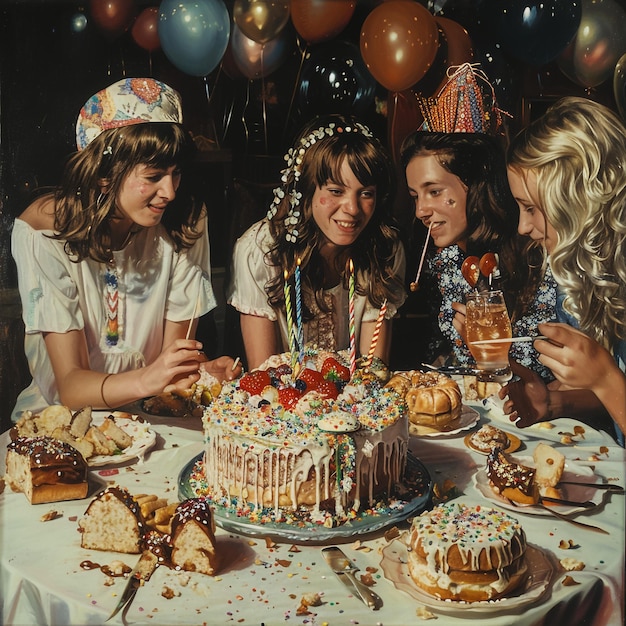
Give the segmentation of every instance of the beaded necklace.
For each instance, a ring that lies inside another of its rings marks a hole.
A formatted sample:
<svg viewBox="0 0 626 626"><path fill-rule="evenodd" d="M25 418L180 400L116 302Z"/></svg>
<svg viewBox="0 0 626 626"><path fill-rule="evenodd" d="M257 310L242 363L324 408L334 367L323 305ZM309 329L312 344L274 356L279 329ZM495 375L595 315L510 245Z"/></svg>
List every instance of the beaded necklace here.
<svg viewBox="0 0 626 626"><path fill-rule="evenodd" d="M106 346L111 348L117 346L120 340L122 333L123 327L121 311L122 307L122 300L119 290L119 273L114 258L113 252L111 250L111 257L104 269L103 279L104 283L104 303L106 318L105 327L103 333ZM119 249L124 249L129 243L136 231L132 229L130 229Z"/></svg>

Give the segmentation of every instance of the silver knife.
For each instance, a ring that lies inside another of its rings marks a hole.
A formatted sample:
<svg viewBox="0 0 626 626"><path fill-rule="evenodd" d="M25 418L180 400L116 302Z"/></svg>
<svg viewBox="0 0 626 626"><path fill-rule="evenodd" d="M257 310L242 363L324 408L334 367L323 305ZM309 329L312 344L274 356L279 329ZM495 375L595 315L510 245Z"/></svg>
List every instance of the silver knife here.
<svg viewBox="0 0 626 626"><path fill-rule="evenodd" d="M144 550L139 560L134 568L129 575L128 581L121 597L117 605L109 617L106 621L111 620L121 609L129 607L139 587L149 580L159 563L158 557L149 550Z"/></svg>
<svg viewBox="0 0 626 626"><path fill-rule="evenodd" d="M354 590L357 596L371 609L376 610L382 606L382 599L367 586L360 581L354 574L360 569L345 555L341 549L335 546L322 548L322 553L325 559L333 571L344 584Z"/></svg>

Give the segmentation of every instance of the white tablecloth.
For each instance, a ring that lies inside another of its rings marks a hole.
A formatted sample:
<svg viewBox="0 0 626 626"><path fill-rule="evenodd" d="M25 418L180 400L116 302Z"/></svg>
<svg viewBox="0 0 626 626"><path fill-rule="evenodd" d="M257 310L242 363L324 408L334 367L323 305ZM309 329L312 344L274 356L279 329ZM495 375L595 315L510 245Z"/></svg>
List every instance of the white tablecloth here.
<svg viewBox="0 0 626 626"><path fill-rule="evenodd" d="M294 549L292 542L268 544L262 539L243 538L218 529L218 547L224 556L225 566L216 578L158 568L150 581L140 589L126 616L127 624L319 624L406 625L422 621L415 616L420 603L383 576L381 553L389 544L382 531L359 542L342 540L344 550L363 571L372 568L376 591L385 604L376 612L367 609L329 570L317 545L301 545ZM76 625L105 623L127 581L117 577L113 586L105 586L106 577L99 569L81 570L81 562L88 560L104 565L118 559L134 566L138 556L81 549L76 520L84 514L89 500L30 506L24 495L7 489L0 495L1 541L0 589L4 624L33 625ZM502 613L482 613L477 617L469 605L455 611L437 612L437 625L460 625L477 618L487 626L584 624L588 626L617 626L623 624L625 528L624 495L614 494L607 497L603 507L575 518L605 528L610 535L597 534L548 516L518 513L530 544L539 548L555 567L548 591L538 604ZM119 483L134 493L153 493L172 501L177 499L177 479L182 468L203 449L199 420L148 418L157 434L156 445L143 462L92 470L90 496L107 483ZM458 500L471 504L493 505L473 485L472 478L485 464L485 457L468 449L463 441L466 431L450 437L412 438L411 447L439 486L450 479L462 493ZM597 462L587 463L601 479L625 484L625 452L606 435L586 428L585 439L573 445L560 445L558 431L571 429L571 421L557 422L551 432L537 427L524 431L517 430L496 413L476 406L481 414L480 424L493 420L495 424L515 432L525 444L524 454L531 454L536 443L546 437L571 460L585 460L605 446L609 449ZM562 584L566 574L557 563L567 556L585 563L585 570L568 573L578 584L569 587ZM310 608L310 615L296 615L303 594L321 593L322 605ZM46 522L39 521L42 515L52 509L62 512L62 517ZM3 468L8 432L0 437L0 462ZM175 591L176 596L167 600L162 594L165 586ZM560 540L571 541L573 547L567 551L559 547ZM602 501L600 490L593 499ZM401 532L409 527L400 523Z"/></svg>

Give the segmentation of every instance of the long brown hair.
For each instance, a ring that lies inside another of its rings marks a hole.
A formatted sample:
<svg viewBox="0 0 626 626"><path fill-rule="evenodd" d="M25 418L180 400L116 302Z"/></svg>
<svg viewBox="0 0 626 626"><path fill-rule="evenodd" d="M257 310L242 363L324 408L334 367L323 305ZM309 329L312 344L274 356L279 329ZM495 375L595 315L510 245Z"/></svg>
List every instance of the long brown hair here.
<svg viewBox="0 0 626 626"><path fill-rule="evenodd" d="M395 303L401 301L403 285L393 272L395 254L399 243L399 235L391 215L392 202L395 191L395 179L390 158L382 145L371 133L355 132L335 132L311 143L301 156L300 175L295 191L301 195L299 206L301 215L297 226L298 234L296 242L286 240L287 228L284 221L289 212L289 194L294 184L292 172L283 183L284 196L275 215L269 222L274 244L267 254L269 265L292 270L300 258L303 290L313 294L318 307L325 312L328 308L323 298L324 284L323 265L319 250L323 241L323 235L312 215L312 198L316 189L330 182L341 183L341 166L346 162L362 185L376 187L376 207L371 219L357 240L338 255L335 270L347 280L346 266L349 258L353 261L357 276L369 275L367 283L357 281L356 292L367 296L372 305L379 308L385 299ZM315 119L303 129L294 146L301 145L300 140L319 128L353 128L356 120L347 116L333 115ZM281 272L265 286L271 306L281 306L284 301L283 276ZM310 320L311 314L304 303L302 316Z"/></svg>
<svg viewBox="0 0 626 626"><path fill-rule="evenodd" d="M66 251L76 262L88 257L100 262L106 262L110 259L111 241L110 220L114 213L116 200L120 190L129 173L138 165L166 169L175 165L184 170L194 153L195 147L192 139L180 125L171 123L142 123L105 131L96 137L90 144L70 158L65 168L61 183L54 193L55 208L54 237L65 241ZM201 234L195 229L203 208L194 199L183 178L174 198L167 207L161 222L177 249L191 246ZM103 185L107 185L107 194L101 194Z"/></svg>

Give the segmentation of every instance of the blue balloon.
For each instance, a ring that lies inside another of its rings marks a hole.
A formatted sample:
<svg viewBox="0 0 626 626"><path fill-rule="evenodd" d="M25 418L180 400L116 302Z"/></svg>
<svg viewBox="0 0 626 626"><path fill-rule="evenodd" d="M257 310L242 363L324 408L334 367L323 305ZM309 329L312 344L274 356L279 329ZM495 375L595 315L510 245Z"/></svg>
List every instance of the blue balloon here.
<svg viewBox="0 0 626 626"><path fill-rule="evenodd" d="M219 64L227 47L230 35L230 17L223 0L163 0L159 8L158 32L162 49L169 60L179 69L187 74L198 76L206 76Z"/></svg>

